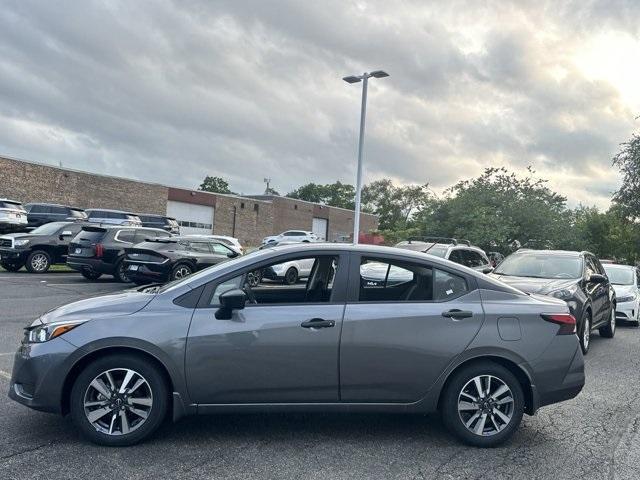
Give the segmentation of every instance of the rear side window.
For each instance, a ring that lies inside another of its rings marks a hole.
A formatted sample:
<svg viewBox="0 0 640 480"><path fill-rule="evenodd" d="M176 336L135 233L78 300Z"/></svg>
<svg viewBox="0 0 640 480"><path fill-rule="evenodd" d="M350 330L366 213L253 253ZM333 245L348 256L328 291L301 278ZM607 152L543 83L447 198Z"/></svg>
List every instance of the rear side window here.
<svg viewBox="0 0 640 480"><path fill-rule="evenodd" d="M465 260L461 250L452 250L448 259L453 262L463 265L464 265Z"/></svg>
<svg viewBox="0 0 640 480"><path fill-rule="evenodd" d="M102 213L104 212L96 211L92 211L88 213L88 218L108 218Z"/></svg>
<svg viewBox="0 0 640 480"><path fill-rule="evenodd" d="M447 301L458 297L468 292L468 287L466 281L463 277L425 265L376 259L364 257L360 266L360 282L359 301L368 302L398 302Z"/></svg>
<svg viewBox="0 0 640 480"><path fill-rule="evenodd" d="M478 252L471 250L463 250L462 252L464 260L465 260L463 264L471 268L478 267L485 265L486 263L482 257Z"/></svg>
<svg viewBox="0 0 640 480"><path fill-rule="evenodd" d="M115 241L116 240L121 242L134 243L135 235L135 231L133 230L120 230L116 233L115 237Z"/></svg>
<svg viewBox="0 0 640 480"><path fill-rule="evenodd" d="M209 245L215 254L226 255L227 255L232 252L229 248L219 243L210 243Z"/></svg>
<svg viewBox="0 0 640 480"><path fill-rule="evenodd" d="M29 213L37 214L42 213L49 213L49 208L43 205L32 205L29 211Z"/></svg>
<svg viewBox="0 0 640 480"><path fill-rule="evenodd" d="M209 246L209 244L204 242L189 242L190 250L195 252L204 253L211 253Z"/></svg>
<svg viewBox="0 0 640 480"><path fill-rule="evenodd" d="M68 211L66 207L51 206L50 209L53 214L67 215L68 213Z"/></svg>

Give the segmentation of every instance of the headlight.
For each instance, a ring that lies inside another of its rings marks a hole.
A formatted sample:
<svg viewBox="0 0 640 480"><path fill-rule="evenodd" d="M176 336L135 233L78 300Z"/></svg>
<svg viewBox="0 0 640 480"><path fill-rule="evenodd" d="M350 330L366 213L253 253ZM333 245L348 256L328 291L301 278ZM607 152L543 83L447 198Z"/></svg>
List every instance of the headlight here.
<svg viewBox="0 0 640 480"><path fill-rule="evenodd" d="M555 291L550 293L549 295L563 300L567 300L573 297L575 293L575 288L567 288L558 290Z"/></svg>
<svg viewBox="0 0 640 480"><path fill-rule="evenodd" d="M29 243L30 240L28 239L16 239L18 240L14 240L14 246L23 246Z"/></svg>
<svg viewBox="0 0 640 480"><path fill-rule="evenodd" d="M617 299L618 303L621 303L633 301L636 299L636 295L627 295L629 296L624 296L620 297Z"/></svg>
<svg viewBox="0 0 640 480"><path fill-rule="evenodd" d="M274 265L271 267L274 272L278 273L284 271L285 267L285 265L283 264L277 264L279 265Z"/></svg>
<svg viewBox="0 0 640 480"><path fill-rule="evenodd" d="M57 337L88 321L89 320L77 320L75 321L57 322L29 327L25 329L25 334L24 343L42 343Z"/></svg>

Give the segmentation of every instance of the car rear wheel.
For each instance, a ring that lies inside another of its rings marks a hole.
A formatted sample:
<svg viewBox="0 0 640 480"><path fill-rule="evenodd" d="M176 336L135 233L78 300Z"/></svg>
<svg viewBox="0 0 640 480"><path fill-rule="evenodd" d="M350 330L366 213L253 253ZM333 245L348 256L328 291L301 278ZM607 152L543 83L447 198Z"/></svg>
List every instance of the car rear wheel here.
<svg viewBox="0 0 640 480"><path fill-rule="evenodd" d="M616 322L615 305L612 305L611 310L609 317L609 322L604 326L599 328L599 333L601 337L608 338L613 338L615 334L616 328Z"/></svg>
<svg viewBox="0 0 640 480"><path fill-rule="evenodd" d="M287 285L294 285L298 280L298 272L296 268L294 267L290 267L286 272L285 274L284 281Z"/></svg>
<svg viewBox="0 0 640 480"><path fill-rule="evenodd" d="M51 257L46 251L37 250L30 253L27 258L25 266L27 270L31 273L44 273L48 271L50 267L51 263Z"/></svg>
<svg viewBox="0 0 640 480"><path fill-rule="evenodd" d="M193 273L193 269L188 265L184 264L178 264L173 268L171 276L171 280L175 280L180 279L192 274Z"/></svg>
<svg viewBox="0 0 640 480"><path fill-rule="evenodd" d="M169 392L163 376L153 364L135 355L117 354L101 358L88 365L75 380L70 397L70 412L74 422L84 436L94 443L110 446L123 446L135 444L149 437L160 425L166 416Z"/></svg>
<svg viewBox="0 0 640 480"><path fill-rule="evenodd" d="M20 264L17 264L0 262L0 266L7 271L11 272L15 272L19 271L22 267L24 265Z"/></svg>
<svg viewBox="0 0 640 480"><path fill-rule="evenodd" d="M118 282L125 283L130 282L130 281L126 273L126 266L124 263L123 259L120 259L116 264L115 266L114 277Z"/></svg>
<svg viewBox="0 0 640 480"><path fill-rule="evenodd" d="M588 352L590 344L591 326L591 315L589 311L586 311L583 316L582 327L579 336L580 345L583 355L586 355Z"/></svg>
<svg viewBox="0 0 640 480"><path fill-rule="evenodd" d="M86 270L83 270L80 272L83 277L89 280L96 280L101 277L102 274L100 273L95 272Z"/></svg>
<svg viewBox="0 0 640 480"><path fill-rule="evenodd" d="M509 370L498 364L488 361L483 361L464 367L453 375L448 382L441 401L441 411L444 423L451 432L465 443L480 447L494 447L508 440L519 426L524 412L524 396L519 381Z"/></svg>

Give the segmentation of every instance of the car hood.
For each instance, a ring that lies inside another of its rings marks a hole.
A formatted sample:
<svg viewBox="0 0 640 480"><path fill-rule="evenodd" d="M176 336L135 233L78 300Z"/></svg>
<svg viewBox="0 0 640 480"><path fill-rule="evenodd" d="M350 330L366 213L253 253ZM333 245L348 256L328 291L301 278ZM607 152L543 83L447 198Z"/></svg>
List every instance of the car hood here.
<svg viewBox="0 0 640 480"><path fill-rule="evenodd" d="M551 279L528 277L523 277L503 275L492 273L492 277L501 281L524 292L546 295L554 291L569 287L574 285L580 280L574 279Z"/></svg>
<svg viewBox="0 0 640 480"><path fill-rule="evenodd" d="M156 294L144 293L133 290L127 291L80 300L54 309L41 316L37 321L45 324L65 320L69 320L92 319L109 316L109 317L127 315L137 312L146 306L155 296Z"/></svg>
<svg viewBox="0 0 640 480"><path fill-rule="evenodd" d="M29 233L8 233L10 234L5 234L1 236L3 237L7 237L17 239L30 239L39 237L41 235L36 235Z"/></svg>

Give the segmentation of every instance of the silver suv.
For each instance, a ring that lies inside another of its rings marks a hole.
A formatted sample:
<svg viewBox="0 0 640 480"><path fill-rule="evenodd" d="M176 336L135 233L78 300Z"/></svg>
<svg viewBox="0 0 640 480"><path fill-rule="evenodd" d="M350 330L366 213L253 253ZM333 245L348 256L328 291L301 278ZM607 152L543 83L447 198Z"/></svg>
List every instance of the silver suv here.
<svg viewBox="0 0 640 480"><path fill-rule="evenodd" d="M88 209L84 211L88 216L88 220L90 223L94 223L102 225L107 225L130 226L142 227L142 221L138 215L128 212L116 210L100 209Z"/></svg>
<svg viewBox="0 0 640 480"><path fill-rule="evenodd" d="M421 238L411 238L405 241L400 242L394 247L403 249L426 253L446 259L484 273L489 273L494 269L486 253L478 247L472 246L468 240L458 240L454 238L440 237L423 237Z"/></svg>
<svg viewBox="0 0 640 480"><path fill-rule="evenodd" d="M27 226L27 213L21 202L2 198L0 198L0 232L4 233L7 232L19 231Z"/></svg>

